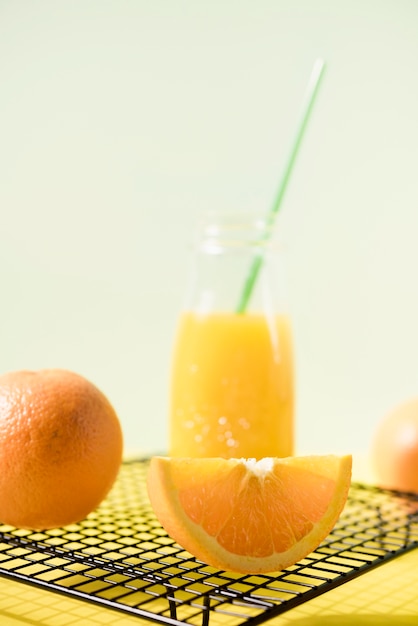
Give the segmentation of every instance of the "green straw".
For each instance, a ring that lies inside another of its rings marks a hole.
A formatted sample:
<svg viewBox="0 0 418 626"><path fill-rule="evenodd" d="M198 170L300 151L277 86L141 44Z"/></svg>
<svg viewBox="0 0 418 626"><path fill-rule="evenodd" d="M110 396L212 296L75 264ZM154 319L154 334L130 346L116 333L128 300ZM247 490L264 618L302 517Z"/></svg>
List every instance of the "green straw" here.
<svg viewBox="0 0 418 626"><path fill-rule="evenodd" d="M266 232L260 241L266 241L271 233L274 222L282 202L291 173L307 124L319 86L325 65L324 61L318 57L315 61L307 87L306 93L301 112L301 116L282 176L282 178L273 204L267 217ZM247 307L249 301L259 272L263 262L263 256L260 252L255 258L252 264L243 288L237 311L239 313L244 313Z"/></svg>

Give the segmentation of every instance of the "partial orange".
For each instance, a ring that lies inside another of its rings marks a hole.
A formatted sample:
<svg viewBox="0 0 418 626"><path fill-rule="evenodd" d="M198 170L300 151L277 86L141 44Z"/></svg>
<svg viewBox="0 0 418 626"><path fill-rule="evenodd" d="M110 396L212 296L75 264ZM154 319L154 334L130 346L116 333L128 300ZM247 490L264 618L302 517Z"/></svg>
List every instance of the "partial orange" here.
<svg viewBox="0 0 418 626"><path fill-rule="evenodd" d="M0 522L14 526L32 529L46 529L74 523L81 520L97 507L112 487L121 463L123 443L120 422L110 402L96 386L82 376L66 370L50 369L37 371L15 371L0 376Z"/></svg>
<svg viewBox="0 0 418 626"><path fill-rule="evenodd" d="M281 570L295 563L309 554L327 537L337 521L346 502L351 480L352 459L350 455L341 456L327 455L283 458L243 459L156 457L151 458L147 479L149 497L156 516L169 535L181 546L198 559L219 569L247 573L257 573Z"/></svg>

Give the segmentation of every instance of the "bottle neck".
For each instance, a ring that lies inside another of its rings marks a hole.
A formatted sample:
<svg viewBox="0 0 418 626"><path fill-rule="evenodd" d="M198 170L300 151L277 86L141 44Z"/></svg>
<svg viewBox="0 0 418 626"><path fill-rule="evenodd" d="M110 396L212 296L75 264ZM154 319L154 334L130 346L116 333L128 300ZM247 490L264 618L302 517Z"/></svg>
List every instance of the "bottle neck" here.
<svg viewBox="0 0 418 626"><path fill-rule="evenodd" d="M198 225L195 242L191 284L186 302L186 308L204 314L215 312L225 312L246 313L255 311L264 313L277 307L279 281L274 277L274 268L277 264L278 254L271 244L269 226L263 218L243 215L228 215L210 214L205 216ZM252 286L248 287L248 279L254 278ZM252 275L257 266L256 276Z"/></svg>
<svg viewBox="0 0 418 626"><path fill-rule="evenodd" d="M247 251L247 255L251 253L259 255L263 255L270 246L272 230L271 224L264 218L256 216L241 214L225 214L209 213L204 215L198 224L196 239L196 250L208 254L226 254Z"/></svg>

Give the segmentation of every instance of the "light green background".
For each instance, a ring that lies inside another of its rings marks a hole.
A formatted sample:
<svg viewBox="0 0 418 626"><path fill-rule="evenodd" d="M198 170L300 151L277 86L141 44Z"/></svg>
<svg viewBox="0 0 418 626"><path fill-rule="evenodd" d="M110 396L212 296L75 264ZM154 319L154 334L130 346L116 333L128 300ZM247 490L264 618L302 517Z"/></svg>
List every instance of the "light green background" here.
<svg viewBox="0 0 418 626"><path fill-rule="evenodd" d="M414 0L212 0L0 0L0 371L25 368L64 367L80 372L98 385L109 397L122 419L127 451L163 451L166 445L167 395L171 342L184 291L193 221L199 212L207 208L266 211L272 201L314 58L324 56L328 67L277 226L281 240L285 242L297 362L297 431L299 452L367 451L377 423L394 405L418 393L418 175L418 2Z"/></svg>

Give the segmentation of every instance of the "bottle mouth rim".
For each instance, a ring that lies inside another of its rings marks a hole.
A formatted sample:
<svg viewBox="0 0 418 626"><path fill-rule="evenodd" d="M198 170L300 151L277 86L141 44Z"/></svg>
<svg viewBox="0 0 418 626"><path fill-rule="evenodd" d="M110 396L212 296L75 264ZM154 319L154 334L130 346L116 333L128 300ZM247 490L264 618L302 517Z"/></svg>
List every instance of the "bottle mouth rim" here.
<svg viewBox="0 0 418 626"><path fill-rule="evenodd" d="M253 249L264 253L268 250L277 248L277 242L272 241L273 227L271 220L257 213L209 211L204 213L198 222L195 241L197 242L196 247L202 251L214 254L218 254L228 250Z"/></svg>

